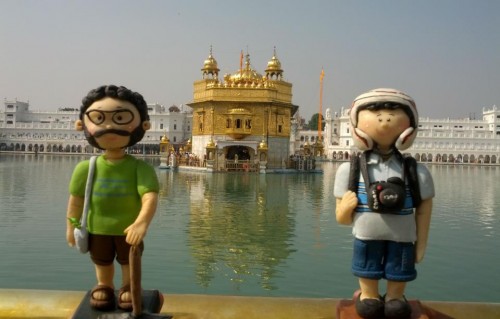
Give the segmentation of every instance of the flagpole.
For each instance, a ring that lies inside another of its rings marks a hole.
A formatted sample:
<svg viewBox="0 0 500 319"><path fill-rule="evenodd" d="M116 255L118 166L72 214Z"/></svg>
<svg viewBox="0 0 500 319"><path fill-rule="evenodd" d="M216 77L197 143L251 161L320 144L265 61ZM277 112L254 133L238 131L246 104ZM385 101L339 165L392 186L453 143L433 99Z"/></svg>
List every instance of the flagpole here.
<svg viewBox="0 0 500 319"><path fill-rule="evenodd" d="M322 68L320 76L320 92L319 105L318 124L318 138L321 143L322 140L322 104L323 88L323 84L324 72L323 68Z"/></svg>

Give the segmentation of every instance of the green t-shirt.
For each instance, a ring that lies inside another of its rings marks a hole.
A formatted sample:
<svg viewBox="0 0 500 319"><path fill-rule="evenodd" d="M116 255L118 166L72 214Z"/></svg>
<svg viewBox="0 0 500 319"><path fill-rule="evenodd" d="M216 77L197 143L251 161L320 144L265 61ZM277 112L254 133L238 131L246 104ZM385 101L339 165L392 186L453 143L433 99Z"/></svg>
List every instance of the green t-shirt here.
<svg viewBox="0 0 500 319"><path fill-rule="evenodd" d="M144 194L151 192L158 193L159 189L158 179L153 167L147 163L127 154L121 162L113 163L106 160L101 155L97 159L87 224L88 231L93 234L110 235L124 235L124 230L136 220L142 205L141 199ZM69 187L70 194L75 196L84 197L89 165L89 159L77 164L72 176Z"/></svg>

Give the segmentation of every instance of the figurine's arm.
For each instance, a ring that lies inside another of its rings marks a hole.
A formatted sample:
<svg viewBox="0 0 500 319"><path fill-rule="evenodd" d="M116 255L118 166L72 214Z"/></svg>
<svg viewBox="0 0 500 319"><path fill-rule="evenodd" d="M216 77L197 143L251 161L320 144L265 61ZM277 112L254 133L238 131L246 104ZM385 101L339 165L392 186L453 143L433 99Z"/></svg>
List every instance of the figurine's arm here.
<svg viewBox="0 0 500 319"><path fill-rule="evenodd" d="M339 224L348 225L352 224L353 220L353 214L358 202L357 194L351 191L347 191L342 198L336 198L336 219Z"/></svg>
<svg viewBox="0 0 500 319"><path fill-rule="evenodd" d="M83 211L84 202L84 198L72 195L70 195L68 203L67 212L67 223L66 238L69 246L73 247L75 245L74 230L75 226L71 223L70 218L79 221L82 215Z"/></svg>
<svg viewBox="0 0 500 319"><path fill-rule="evenodd" d="M142 207L140 212L134 223L125 229L126 238L126 242L131 245L137 245L141 243L147 232L149 226L153 218L156 211L158 199L158 193L154 192L147 192L142 197Z"/></svg>
<svg viewBox="0 0 500 319"><path fill-rule="evenodd" d="M432 210L432 198L430 198L422 201L420 205L417 207L415 212L416 216L417 237L416 246L416 261L417 263L421 262L424 256L427 244Z"/></svg>

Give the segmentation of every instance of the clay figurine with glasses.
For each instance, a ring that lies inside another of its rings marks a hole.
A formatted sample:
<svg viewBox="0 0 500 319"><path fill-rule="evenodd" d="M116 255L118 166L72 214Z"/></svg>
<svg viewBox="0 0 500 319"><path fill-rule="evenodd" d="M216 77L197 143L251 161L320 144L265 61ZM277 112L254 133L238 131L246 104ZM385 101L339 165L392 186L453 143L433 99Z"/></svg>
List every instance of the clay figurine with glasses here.
<svg viewBox="0 0 500 319"><path fill-rule="evenodd" d="M76 129L84 132L87 142L105 152L97 158L95 170L87 224L89 235L89 252L96 269L97 285L91 290L90 303L93 308L104 311L115 309L115 299L119 308L128 311L132 309L130 281L129 253L131 246L136 246L143 253L143 241L156 210L158 199L159 183L153 166L126 153L126 148L139 142L150 127L147 105L141 94L132 91L122 86L106 85L92 90L83 98L79 119L76 123ZM82 214L89 161L85 159L75 167L69 186L70 195L67 212L68 219L66 236L69 246L75 246L74 229L75 225L72 221L79 220ZM115 259L121 267L121 285L119 295L115 297L114 287Z"/></svg>

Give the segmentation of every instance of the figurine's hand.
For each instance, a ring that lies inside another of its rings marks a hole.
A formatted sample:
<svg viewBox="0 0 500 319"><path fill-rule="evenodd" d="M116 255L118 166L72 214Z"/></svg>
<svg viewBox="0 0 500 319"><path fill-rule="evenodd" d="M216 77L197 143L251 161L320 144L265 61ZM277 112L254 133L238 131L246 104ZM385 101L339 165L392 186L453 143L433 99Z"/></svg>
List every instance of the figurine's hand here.
<svg viewBox="0 0 500 319"><path fill-rule="evenodd" d="M67 242L70 247L74 247L76 244L74 234L74 229L71 227L67 227L66 236Z"/></svg>
<svg viewBox="0 0 500 319"><path fill-rule="evenodd" d="M423 260L426 248L425 245L421 244L420 245L418 241L416 242L415 253L415 261L416 263L420 263Z"/></svg>
<svg viewBox="0 0 500 319"><path fill-rule="evenodd" d="M134 222L133 224L126 228L124 232L126 235L126 242L129 244L133 246L138 245L141 243L145 236L147 232L148 225L144 222Z"/></svg>
<svg viewBox="0 0 500 319"><path fill-rule="evenodd" d="M358 199L356 193L355 193L351 191L347 191L342 198L340 210L346 213L352 213L358 204Z"/></svg>
<svg viewBox="0 0 500 319"><path fill-rule="evenodd" d="M337 221L341 224L352 224L352 215L355 209L358 204L358 199L356 193L348 191L343 195L342 199L337 199L336 206L336 217Z"/></svg>

